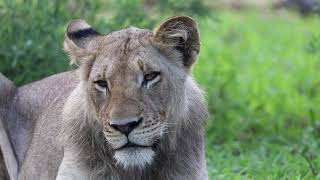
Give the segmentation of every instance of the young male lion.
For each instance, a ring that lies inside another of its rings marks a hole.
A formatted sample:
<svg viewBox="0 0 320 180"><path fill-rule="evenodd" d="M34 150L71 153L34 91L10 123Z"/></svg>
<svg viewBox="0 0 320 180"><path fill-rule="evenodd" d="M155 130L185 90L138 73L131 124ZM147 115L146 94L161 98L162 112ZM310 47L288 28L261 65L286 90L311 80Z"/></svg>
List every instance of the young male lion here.
<svg viewBox="0 0 320 180"><path fill-rule="evenodd" d="M78 70L58 74L22 87L17 88L0 74L0 118L3 123L14 152L5 157L13 156L17 163L18 172L15 176L15 169L9 172L12 178L17 177L24 180L47 179L70 180L104 179L117 180L129 179L188 180L198 180L207 179L207 173L204 148L204 125L207 115L207 110L203 95L191 75L191 69L198 56L200 47L199 36L196 22L189 17L182 16L170 18L153 31L133 27L104 35L97 32L83 20L76 20L70 23L67 29L64 45L65 51L69 54L71 62L80 65Z"/></svg>

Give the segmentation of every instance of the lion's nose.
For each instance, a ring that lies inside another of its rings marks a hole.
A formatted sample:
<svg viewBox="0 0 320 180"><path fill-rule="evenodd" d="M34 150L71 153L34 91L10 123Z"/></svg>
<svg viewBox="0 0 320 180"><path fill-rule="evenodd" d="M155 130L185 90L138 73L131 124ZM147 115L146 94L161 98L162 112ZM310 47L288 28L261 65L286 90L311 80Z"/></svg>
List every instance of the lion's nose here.
<svg viewBox="0 0 320 180"><path fill-rule="evenodd" d="M110 121L110 126L122 133L127 135L136 127L141 123L143 118L134 118L132 119L118 120Z"/></svg>

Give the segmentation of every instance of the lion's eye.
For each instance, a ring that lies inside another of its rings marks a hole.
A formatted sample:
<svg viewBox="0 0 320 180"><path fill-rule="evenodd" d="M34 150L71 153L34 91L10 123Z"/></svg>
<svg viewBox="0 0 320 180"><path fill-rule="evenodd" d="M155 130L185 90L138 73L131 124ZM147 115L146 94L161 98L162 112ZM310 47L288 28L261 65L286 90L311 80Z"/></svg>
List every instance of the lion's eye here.
<svg viewBox="0 0 320 180"><path fill-rule="evenodd" d="M146 81L150 81L156 78L160 73L161 72L153 72L148 74L147 73L144 77L145 82Z"/></svg>
<svg viewBox="0 0 320 180"><path fill-rule="evenodd" d="M151 85L156 82L160 79L160 72L156 71L154 72L152 72L144 75L144 78L142 84L143 87L147 87L147 88Z"/></svg>
<svg viewBox="0 0 320 180"><path fill-rule="evenodd" d="M108 85L107 81L103 80L98 80L93 83L95 83L95 87L99 90L102 91L104 91L108 89Z"/></svg>
<svg viewBox="0 0 320 180"><path fill-rule="evenodd" d="M103 80L99 80L94 83L98 84L100 87L107 88L107 82Z"/></svg>

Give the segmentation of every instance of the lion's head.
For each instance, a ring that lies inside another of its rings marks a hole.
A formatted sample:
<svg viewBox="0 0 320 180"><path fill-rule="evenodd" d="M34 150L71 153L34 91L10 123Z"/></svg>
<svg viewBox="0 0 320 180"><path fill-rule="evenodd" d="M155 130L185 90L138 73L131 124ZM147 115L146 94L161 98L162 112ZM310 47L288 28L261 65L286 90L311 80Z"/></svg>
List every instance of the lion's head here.
<svg viewBox="0 0 320 180"><path fill-rule="evenodd" d="M83 97L89 105L87 110L101 127L106 141L113 151L115 160L124 167L143 167L153 161L158 144L171 127L180 122L176 122L188 113L188 103L193 103L187 101L186 82L190 75L190 70L197 58L200 46L197 25L195 21L189 17L173 17L162 24L152 32L152 31L132 27L105 35L100 34L83 20L77 20L70 23L67 30L64 46L72 62L80 65L81 88L84 93Z"/></svg>

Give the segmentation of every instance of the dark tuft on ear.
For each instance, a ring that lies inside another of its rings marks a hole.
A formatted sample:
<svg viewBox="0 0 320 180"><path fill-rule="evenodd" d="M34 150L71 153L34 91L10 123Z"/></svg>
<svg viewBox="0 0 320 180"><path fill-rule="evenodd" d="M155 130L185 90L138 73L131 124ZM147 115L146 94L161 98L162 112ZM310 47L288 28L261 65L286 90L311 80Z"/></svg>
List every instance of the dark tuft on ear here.
<svg viewBox="0 0 320 180"><path fill-rule="evenodd" d="M67 31L67 37L71 40L78 46L81 48L88 49L90 44L87 44L98 36L102 35L95 30L88 24L83 20L80 19L72 21L68 26Z"/></svg>
<svg viewBox="0 0 320 180"><path fill-rule="evenodd" d="M178 59L182 60L182 64L188 69L190 68L197 59L199 52L200 48L200 44L199 35L197 24L193 19L187 16L179 16L177 17L173 17L169 19L163 23L154 31L153 36L154 41L158 46L160 50L170 57L175 56L177 57L176 53L172 53L177 51L179 55Z"/></svg>
<svg viewBox="0 0 320 180"><path fill-rule="evenodd" d="M67 28L65 39L64 46L65 51L69 54L71 62L71 64L75 63L76 64L80 64L83 62L87 62L91 60L95 55L95 50L97 49L98 43L98 39L102 35L99 33L90 26L86 21L79 19L71 22L70 23Z"/></svg>
<svg viewBox="0 0 320 180"><path fill-rule="evenodd" d="M91 28L87 28L85 29L81 29L74 32L68 32L68 37L72 39L78 39L85 38L90 36L101 35L98 32Z"/></svg>

